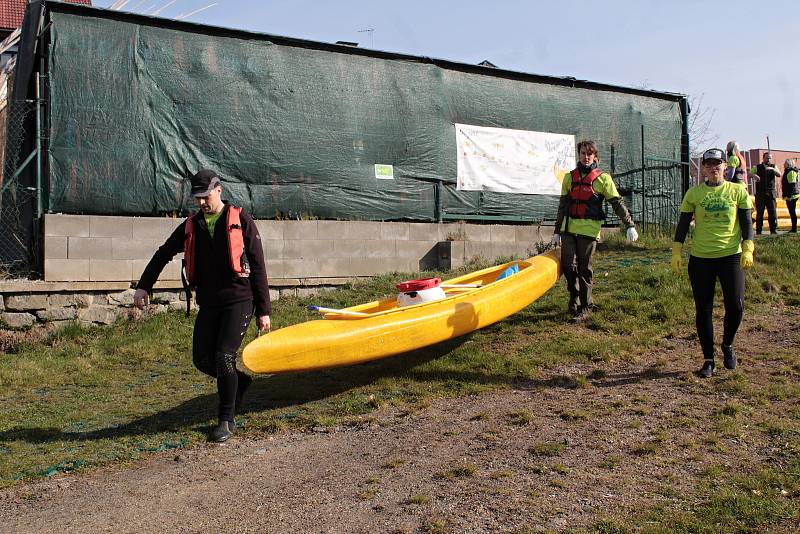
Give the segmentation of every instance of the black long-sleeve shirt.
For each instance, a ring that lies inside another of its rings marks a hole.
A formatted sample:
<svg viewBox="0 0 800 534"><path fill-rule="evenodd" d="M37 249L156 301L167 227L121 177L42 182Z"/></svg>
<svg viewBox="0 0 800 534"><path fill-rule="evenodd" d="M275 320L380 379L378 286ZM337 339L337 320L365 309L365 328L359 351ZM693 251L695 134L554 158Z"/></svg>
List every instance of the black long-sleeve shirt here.
<svg viewBox="0 0 800 534"><path fill-rule="evenodd" d="M230 265L226 225L228 205L226 204L220 217L216 220L213 239L208 231L204 217L196 217L195 239L195 281L197 304L203 306L221 307L249 300L253 300L256 316L271 315L271 308L265 259L260 236L252 217L242 210L240 220L244 241L244 249L251 269L249 278L237 277ZM156 252L146 267L136 287L150 292L164 267L178 254L184 251L186 220L175 229L175 230L160 248Z"/></svg>

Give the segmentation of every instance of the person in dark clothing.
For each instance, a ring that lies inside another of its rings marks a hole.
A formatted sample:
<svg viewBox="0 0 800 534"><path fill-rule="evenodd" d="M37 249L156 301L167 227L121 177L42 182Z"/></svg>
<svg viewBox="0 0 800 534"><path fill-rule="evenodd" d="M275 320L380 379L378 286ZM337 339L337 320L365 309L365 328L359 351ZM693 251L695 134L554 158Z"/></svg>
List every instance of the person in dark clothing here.
<svg viewBox="0 0 800 534"><path fill-rule="evenodd" d="M784 173L782 179L782 195L786 203L787 208L789 212L791 223L790 233L797 233L797 221L796 206L797 202L800 197L800 190L798 190L798 170L795 166L795 159L787 159L784 164Z"/></svg>
<svg viewBox="0 0 800 534"><path fill-rule="evenodd" d="M765 208L767 209L769 226L771 234L777 234L776 190L775 185L776 178L780 178L782 174L777 168L773 162L773 158L771 152L765 152L762 159L762 163L752 168L750 173L755 175L756 227L756 234L761 235L763 227L763 212Z"/></svg>
<svg viewBox="0 0 800 534"><path fill-rule="evenodd" d="M723 362L726 369L736 369L737 361L733 346L734 338L743 317L745 281L743 269L752 268L754 249L750 198L746 190L740 185L726 181L723 177L727 166L725 153L721 149L713 148L704 152L701 159L701 171L706 181L691 188L686 193L681 204L679 220L672 247L671 269L677 274L682 266L681 249L694 217L695 223L688 269L696 310L696 326L704 360L699 376L705 378L713 376L715 369L715 355L713 325L713 303L717 278L722 290L725 310L722 343Z"/></svg>
<svg viewBox="0 0 800 534"><path fill-rule="evenodd" d="M190 284L195 287L199 309L195 323L193 337L193 364L202 372L216 379L219 396L218 423L210 432L209 439L215 442L224 442L232 436L235 429L234 416L240 408L243 395L253 379L236 368L236 355L254 313L259 331L268 331L271 325L270 316L271 312L265 260L260 237L253 218L242 209L222 201L221 179L214 171L201 170L191 178L191 190L199 211L178 226L149 262L137 284L134 299L134 305L142 310L148 303L148 295L165 265L177 254L183 252L186 271Z"/></svg>

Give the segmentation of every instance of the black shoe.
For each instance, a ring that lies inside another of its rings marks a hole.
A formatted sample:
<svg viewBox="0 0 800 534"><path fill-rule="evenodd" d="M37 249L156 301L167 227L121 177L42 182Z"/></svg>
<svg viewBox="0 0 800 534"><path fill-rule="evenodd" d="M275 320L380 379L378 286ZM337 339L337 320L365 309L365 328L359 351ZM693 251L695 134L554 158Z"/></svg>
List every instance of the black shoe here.
<svg viewBox="0 0 800 534"><path fill-rule="evenodd" d="M703 366L698 372L699 377L704 378L709 378L713 376L715 367L715 364L713 360L705 360Z"/></svg>
<svg viewBox="0 0 800 534"><path fill-rule="evenodd" d="M724 359L723 358L724 368L731 370L736 369L737 365L737 358L732 346L722 344L721 347Z"/></svg>
<svg viewBox="0 0 800 534"><path fill-rule="evenodd" d="M592 310L592 306L580 306L576 312L573 316L572 321L576 323L582 322L588 318L591 314Z"/></svg>
<svg viewBox="0 0 800 534"><path fill-rule="evenodd" d="M568 312L573 316L577 314L580 308L577 300L573 300L571 298L568 307Z"/></svg>
<svg viewBox="0 0 800 534"><path fill-rule="evenodd" d="M221 421L218 425L213 428L209 435L209 441L217 443L222 443L226 441L231 437L232 437L235 429L235 423L232 421Z"/></svg>
<svg viewBox="0 0 800 534"><path fill-rule="evenodd" d="M248 375L240 371L237 371L238 377L238 383L235 402L235 413L239 414L241 409L242 403L243 398L246 391L252 383L253 379Z"/></svg>

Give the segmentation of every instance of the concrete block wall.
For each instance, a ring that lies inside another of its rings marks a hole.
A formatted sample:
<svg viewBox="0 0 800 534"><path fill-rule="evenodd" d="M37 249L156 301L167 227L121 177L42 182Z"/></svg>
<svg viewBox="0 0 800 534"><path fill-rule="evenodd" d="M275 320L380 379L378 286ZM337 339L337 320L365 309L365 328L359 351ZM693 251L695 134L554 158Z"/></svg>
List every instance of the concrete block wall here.
<svg viewBox="0 0 800 534"><path fill-rule="evenodd" d="M438 242L451 241L449 266L458 267L476 256L490 260L498 257L525 256L534 251L537 241L549 241L553 227L498 225L480 225L461 223L429 223L303 220L299 221L261 220L256 223L262 238L270 281L361 277L396 271L408 272L439 267ZM129 282L137 280L155 250L180 223L183 219L46 214L45 219L44 256L44 281L77 282ZM162 273L160 280L176 287L180 280L180 258L175 258Z"/></svg>
<svg viewBox="0 0 800 534"><path fill-rule="evenodd" d="M526 257L535 253L537 243L550 241L553 227L388 222L306 221L256 221L266 253L272 301L287 297L306 297L358 278L389 272L409 272L440 268L457 268L474 259L492 259L511 256ZM46 214L44 234L45 279L40 281L18 280L0 281L0 327L26 328L38 325L58 326L74 322L82 324L110 324L118 318L134 316L132 281L137 280L153 253L183 219ZM148 311L152 313L185 309L186 301L180 287L180 258L175 258L163 272L153 294L155 301Z"/></svg>
<svg viewBox="0 0 800 534"><path fill-rule="evenodd" d="M114 282L136 280L157 248L180 223L182 219L99 216L86 216L47 214L44 219L44 280L66 282ZM162 280L180 280L180 258L176 258L167 266L162 274Z"/></svg>

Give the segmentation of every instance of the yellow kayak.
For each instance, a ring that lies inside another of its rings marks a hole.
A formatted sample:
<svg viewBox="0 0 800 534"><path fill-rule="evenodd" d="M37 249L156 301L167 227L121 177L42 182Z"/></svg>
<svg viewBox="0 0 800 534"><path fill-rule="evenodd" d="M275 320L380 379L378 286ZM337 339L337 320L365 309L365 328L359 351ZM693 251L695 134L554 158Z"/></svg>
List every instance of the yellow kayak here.
<svg viewBox="0 0 800 534"><path fill-rule="evenodd" d="M540 255L480 270L442 282L446 295L444 299L399 307L395 298L384 299L325 314L324 318L294 325L260 336L245 347L243 354L244 365L253 372L270 374L305 371L356 364L391 356L438 343L490 325L524 308L551 288L560 276L560 254L557 249ZM497 278L515 264L520 272L501 279Z"/></svg>

